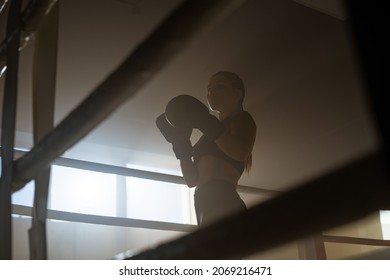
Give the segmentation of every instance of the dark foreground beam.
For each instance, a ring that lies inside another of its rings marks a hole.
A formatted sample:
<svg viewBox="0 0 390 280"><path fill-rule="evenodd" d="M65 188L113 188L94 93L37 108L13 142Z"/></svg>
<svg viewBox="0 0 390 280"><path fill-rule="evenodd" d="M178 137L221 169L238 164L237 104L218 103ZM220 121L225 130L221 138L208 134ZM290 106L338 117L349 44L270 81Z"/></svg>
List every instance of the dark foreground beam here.
<svg viewBox="0 0 390 280"><path fill-rule="evenodd" d="M159 246L154 249L143 252L126 259L219 259L240 258L289 242L362 218L388 205L390 200L390 185L383 159L382 154L378 152L364 157L338 170L323 176L256 206L243 213L221 221L180 238L176 240Z"/></svg>
<svg viewBox="0 0 390 280"><path fill-rule="evenodd" d="M10 41L7 51L8 71L5 78L2 117L1 127L2 131L1 139L2 167L0 182L0 259L12 259L12 231L11 208L11 190L13 175L14 137L15 139L16 116L18 84L18 76L19 54L18 50L19 44L19 32ZM22 0L15 0L10 3L10 8L7 23L7 36L11 34L20 23L21 18L20 13Z"/></svg>
<svg viewBox="0 0 390 280"><path fill-rule="evenodd" d="M169 17L125 59L123 63L116 69L76 108L52 131L48 134L27 154L15 162L14 184L13 191L19 190L41 170L49 166L53 161L81 139L105 119L130 97L134 95L149 81L177 54L187 46L196 33L211 23L221 19L221 14L225 15L243 1L229 0L188 0L183 3L171 13Z"/></svg>
<svg viewBox="0 0 390 280"><path fill-rule="evenodd" d="M361 1L347 0L346 4L351 17L350 23L352 34L356 48L356 52L359 57L360 70L365 79L363 81L366 88L369 94L367 100L373 115L379 135L382 140L384 153L385 153L388 166L390 169L390 122L388 121L390 117L390 102L388 97L390 89L388 79L387 71L388 65L386 57L388 56L390 46L386 36L390 20L385 2L369 1Z"/></svg>
<svg viewBox="0 0 390 280"><path fill-rule="evenodd" d="M53 129L54 119L55 98L57 69L58 32L59 26L59 5L57 1L47 16L43 18L35 34L35 41L33 65L33 135L34 143L38 143L49 131ZM50 181L51 169L48 167L35 176L34 209L32 216L31 228L29 229L30 259L48 259L47 244L46 223Z"/></svg>

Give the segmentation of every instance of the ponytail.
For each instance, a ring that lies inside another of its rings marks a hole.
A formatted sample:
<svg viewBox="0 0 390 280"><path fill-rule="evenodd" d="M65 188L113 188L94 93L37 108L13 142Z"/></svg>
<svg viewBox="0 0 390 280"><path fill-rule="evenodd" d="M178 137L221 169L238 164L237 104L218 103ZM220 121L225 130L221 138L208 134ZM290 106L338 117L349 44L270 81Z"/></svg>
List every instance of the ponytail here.
<svg viewBox="0 0 390 280"><path fill-rule="evenodd" d="M247 158L244 163L245 170L248 174L250 172L252 165L252 152Z"/></svg>

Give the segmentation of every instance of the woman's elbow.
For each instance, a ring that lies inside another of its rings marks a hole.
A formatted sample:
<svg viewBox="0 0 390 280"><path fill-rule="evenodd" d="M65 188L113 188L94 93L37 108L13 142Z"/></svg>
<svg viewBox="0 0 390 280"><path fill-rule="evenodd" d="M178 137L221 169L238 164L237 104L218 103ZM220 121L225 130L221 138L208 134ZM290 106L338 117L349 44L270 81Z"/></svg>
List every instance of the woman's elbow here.
<svg viewBox="0 0 390 280"><path fill-rule="evenodd" d="M193 188L197 186L198 184L198 180L185 178L186 185L190 188Z"/></svg>
<svg viewBox="0 0 390 280"><path fill-rule="evenodd" d="M192 188L196 187L198 185L196 184L190 183L192 184L187 183L187 187Z"/></svg>
<svg viewBox="0 0 390 280"><path fill-rule="evenodd" d="M193 174L182 174L184 175L184 179L186 184L189 188L193 188L197 186L199 182L199 177L197 173Z"/></svg>

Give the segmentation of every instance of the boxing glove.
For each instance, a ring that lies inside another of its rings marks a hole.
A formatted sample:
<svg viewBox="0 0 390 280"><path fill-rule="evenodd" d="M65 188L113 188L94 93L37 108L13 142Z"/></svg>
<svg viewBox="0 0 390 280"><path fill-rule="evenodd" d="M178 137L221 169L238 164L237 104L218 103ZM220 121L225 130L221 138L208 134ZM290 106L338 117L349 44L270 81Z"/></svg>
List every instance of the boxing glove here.
<svg viewBox="0 0 390 280"><path fill-rule="evenodd" d="M225 126L214 116L210 114L208 108L201 102L197 99L191 96L187 95L179 95L169 101L166 107L165 114L166 118L174 127L181 128L196 128L200 130L206 137L213 141L219 137L225 130Z"/></svg>
<svg viewBox="0 0 390 280"><path fill-rule="evenodd" d="M177 159L187 159L192 157L192 145L190 141L190 137L192 132L192 128L177 128L172 126L166 119L165 114L161 114L156 120L156 125L166 140L168 142L172 144L172 148Z"/></svg>

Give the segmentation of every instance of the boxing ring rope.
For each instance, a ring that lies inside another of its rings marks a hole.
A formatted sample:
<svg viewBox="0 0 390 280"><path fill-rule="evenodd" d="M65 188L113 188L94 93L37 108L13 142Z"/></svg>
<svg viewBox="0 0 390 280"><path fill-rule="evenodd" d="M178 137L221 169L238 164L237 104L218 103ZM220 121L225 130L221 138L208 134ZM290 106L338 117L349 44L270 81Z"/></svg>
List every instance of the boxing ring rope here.
<svg viewBox="0 0 390 280"><path fill-rule="evenodd" d="M388 155L388 134L383 111L384 105L376 102L382 98L381 94L374 90L371 94L383 137L383 148L361 158L335 171L320 177L252 208L247 211L198 230L181 238L133 256L127 256L126 259L209 259L238 258L333 227L361 218L384 207L388 207L390 194L387 160L383 155ZM49 133L29 152L13 163L12 192L20 189L41 170L47 167L58 157L95 127L127 99L132 96L162 68L179 50L183 49L193 35L204 23L218 14L227 1L187 1L174 11L151 36L147 39L76 108L55 128ZM2 233L0 240L2 249L6 239ZM8 146L2 145L5 151L12 150ZM12 225L6 225L7 229Z"/></svg>
<svg viewBox="0 0 390 280"><path fill-rule="evenodd" d="M317 259L324 260L328 259L325 247L325 243L349 244L352 245L362 245L374 247L374 246L379 247L383 247L387 248L380 251L381 254L390 254L390 240L377 239L369 238L354 237L346 236L324 235L319 235L314 238L315 253L314 251L315 257L312 259ZM359 259L362 257L358 256L356 257ZM365 259L364 255L362 259Z"/></svg>
<svg viewBox="0 0 390 280"><path fill-rule="evenodd" d="M238 6L239 1L230 0L202 1L196 1L190 0L183 3L147 38L124 60L119 67L115 70L80 104L74 110L37 144L33 147L31 151L15 162L12 192L19 190L43 168L48 167L52 161L76 143L106 118L150 80L180 51L188 45L191 39L199 29L208 22L215 21L215 17L222 11L226 12Z"/></svg>
<svg viewBox="0 0 390 280"><path fill-rule="evenodd" d="M107 164L99 163L76 159L60 157L53 161L54 165L98 172L104 173L115 174L115 175L133 177L164 182L172 183L177 184L185 184L185 179L181 176L174 175L156 172L137 169ZM248 193L260 195L274 196L283 193L280 191L258 187L254 187L243 185L238 185L237 190L242 193ZM20 158L28 152L21 150L14 150L15 158ZM0 155L1 157L1 150Z"/></svg>
<svg viewBox="0 0 390 280"><path fill-rule="evenodd" d="M110 217L97 215L76 213L47 209L47 218L50 219L59 221L74 222L111 226L148 229L168 231L183 232L190 232L194 231L197 227L196 225L188 224L175 223L171 222L155 221L138 219L131 218L115 217ZM31 216L32 214L33 208L31 207L20 205L13 205L13 214L25 216Z"/></svg>
<svg viewBox="0 0 390 280"><path fill-rule="evenodd" d="M345 236L331 235L321 234L317 234L317 235L307 238L298 242L299 259L306 260L324 260L328 259L326 250L325 243L335 243L339 244L360 245L368 246L373 247L386 247L381 249L381 254L385 253L388 254L390 253L390 240L357 237ZM355 256L355 258L364 259L364 255L362 256ZM374 254L378 254L375 251ZM370 253L371 255L374 253Z"/></svg>
<svg viewBox="0 0 390 280"><path fill-rule="evenodd" d="M77 107L61 122L38 143L33 147L31 151L18 160L9 162L4 161L8 169L12 170L12 192L19 190L29 181L33 179L40 171L50 166L51 162L76 143L106 118L126 100L132 96L144 85L154 77L175 55L189 44L193 36L205 27L221 19L239 6L243 1L226 0L200 1L189 0L179 5L152 34L141 43L124 61L119 67L115 70ZM2 211L9 223L4 223L6 230L1 232L8 232L7 237L0 238L0 242L10 247L10 203L4 203L9 206L7 211ZM6 191L9 187L2 175L2 190ZM20 32L20 28L14 27L21 25L19 20L10 30ZM2 145L2 149L13 152L13 147ZM18 40L19 36L7 34L7 38ZM3 197L10 201L10 196L6 193ZM10 257L9 249L3 256ZM6 62L10 64L8 57ZM12 48L7 47L7 51Z"/></svg>
<svg viewBox="0 0 390 280"><path fill-rule="evenodd" d="M85 223L127 227L188 232L193 232L197 226L162 222L141 220L135 219L108 217L71 213L53 210L48 210L48 219L60 220L74 222L81 222ZM79 160L60 157L54 161L54 165L62 166L105 173L134 177L178 184L184 184L184 179L179 176L171 175L116 166ZM390 241L386 240L340 236L324 235L314 236L317 245L315 255L317 259L326 259L326 255L324 243L333 243L356 244L374 246L390 246ZM274 196L280 194L280 192L246 186L238 186L238 191L242 192L262 195L265 194ZM15 205L13 213L15 214L31 216L31 208L26 206ZM21 156L27 152L16 150L15 153L17 156ZM122 254L118 254L115 258L126 257L126 252ZM380 209L385 211L385 208Z"/></svg>
<svg viewBox="0 0 390 280"><path fill-rule="evenodd" d="M154 249L143 252L134 256L130 255L125 259L212 259L239 258L317 233L364 217L380 209L389 203L390 192L389 183L381 150L353 162L337 170L264 202L251 208L247 211L198 230L174 241L163 244ZM366 187L370 185L370 192Z"/></svg>
<svg viewBox="0 0 390 280"><path fill-rule="evenodd" d="M49 108L54 108L54 99L56 67L57 44L58 8L56 0L30 0L23 12L21 2L14 1L10 2L8 20L13 19L15 23L8 22L6 38L2 42L0 48L0 57L6 64L1 71L1 76L9 66L11 70L17 63L9 55L10 50L14 52L15 57L19 56L18 52L26 46L32 36L35 37L33 84L33 111L34 143L52 127L53 114ZM32 226L29 232L31 258L46 259L46 208L50 173L50 169L48 168L35 175L35 187L33 219ZM11 155L4 163L3 171L5 175L1 182L3 195L1 199L6 200L10 183L6 179L9 173L13 175L13 165ZM1 203L1 219L4 225L9 224L8 210L10 201ZM16 110L16 103L12 103L4 98L4 115L7 111ZM14 129L3 130L2 142L7 138L14 137ZM11 144L1 146L7 153L13 153L13 140ZM10 244L11 228L4 238L0 238L4 244ZM11 253L9 245L2 253L2 258L9 258ZM5 87L5 96L11 95L8 90L11 78L6 78ZM3 123L3 128L14 124L8 116ZM12 95L16 101L17 97L16 90ZM7 0L2 7L2 12L7 5ZM11 77L16 74L10 73L6 76ZM40 110L40 106L44 106L45 110ZM7 53L7 58L2 54ZM51 106L49 100L53 100ZM41 57L46 57L42 61ZM17 84L17 78L14 79Z"/></svg>
<svg viewBox="0 0 390 280"><path fill-rule="evenodd" d="M352 237L342 236L322 235L321 238L323 242L335 243L352 244L356 244L374 246L385 246L390 247L390 240L373 239L369 238L364 238Z"/></svg>
<svg viewBox="0 0 390 280"><path fill-rule="evenodd" d="M122 218L108 217L71 213L53 210L48 210L48 219L61 220L73 222L78 222L116 226L164 230L187 232L191 232L195 230L196 226L171 223ZM135 177L181 184L184 182L182 177L151 172L109 165L64 158L59 158L53 163L56 165L94 171L114 174L122 176L131 176ZM377 246L389 246L389 240L379 240L363 238L342 237L326 235L316 236L316 241L322 246L316 246L315 259L326 259L326 255L324 246L324 242L357 244ZM31 208L25 206L15 205L13 213L15 214L31 216ZM250 187L241 186L247 192L262 194L266 193L274 195L279 194L276 192L269 191ZM130 254L134 254L134 250L114 256L118 259L124 258ZM318 247L323 247L322 254L318 252ZM25 152L19 151L15 151L16 154L24 154Z"/></svg>
<svg viewBox="0 0 390 280"><path fill-rule="evenodd" d="M390 184L389 175L390 146L389 104L386 98L388 91L388 84L385 77L383 56L389 50L381 46L387 46L384 36L378 30L388 25L388 18L384 13L384 7L367 2L363 3L359 1L348 1L347 6L350 12L352 30L361 60L362 70L366 79L369 105L378 124L377 128L382 141L380 149L337 170L305 184L250 209L246 212L201 229L193 233L134 256L130 255L125 259L188 259L239 258L260 251L271 248L277 245L321 232L327 229L359 219L381 209L388 209L390 201Z"/></svg>

